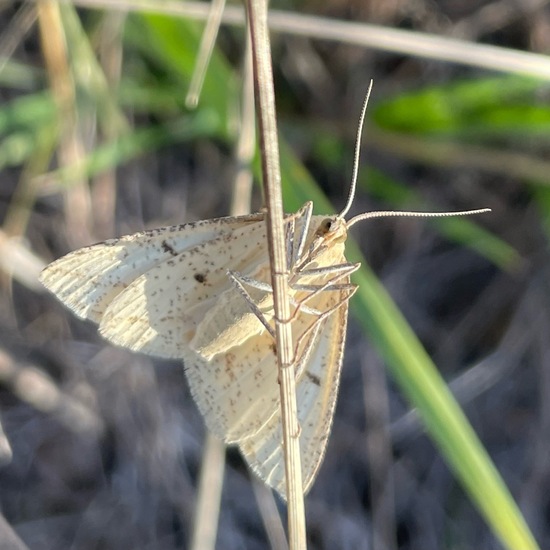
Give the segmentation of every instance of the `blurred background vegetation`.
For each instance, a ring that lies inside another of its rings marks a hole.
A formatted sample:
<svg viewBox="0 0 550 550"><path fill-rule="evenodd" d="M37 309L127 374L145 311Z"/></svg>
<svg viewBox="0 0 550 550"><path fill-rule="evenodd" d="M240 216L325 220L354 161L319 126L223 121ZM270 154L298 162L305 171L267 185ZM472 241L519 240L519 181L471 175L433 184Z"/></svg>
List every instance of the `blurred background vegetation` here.
<svg viewBox="0 0 550 550"><path fill-rule="evenodd" d="M3 2L0 6L0 280L0 415L4 432L0 438L0 496L3 539L34 549L187 548L193 527L197 482L205 429L188 392L180 361L158 361L108 346L90 324L77 320L40 287L36 276L46 263L82 245L139 230L229 214L237 165L235 152L241 126L245 31L242 24L222 25L197 109L185 105L204 23L167 10L184 4L154 2L108 3L88 2ZM348 193L359 108L371 77L376 81L367 116L355 213L378 209L455 210L490 207L494 212L475 219L430 222L405 218L371 221L355 226L351 235L450 386L542 548L550 547L550 358L550 299L548 241L550 234L550 60L541 55L550 51L550 8L541 0L522 5L504 0L481 2L369 2L308 2L279 5L272 41L286 209L292 211L312 199L318 214L341 208ZM441 401L441 408L422 413L425 381L397 360L382 328L388 309L376 310L380 287L363 279L365 291L353 304L336 419L324 464L306 502L310 548L326 549L502 548L475 508L476 471L466 492L448 467L454 451L445 459L427 436L409 400L418 406L432 433L447 399L434 390L426 406ZM217 548L269 548L279 524L267 511L237 451L228 450ZM438 438L439 445L453 445L453 428ZM261 191L252 189L253 211L261 207ZM289 28L308 23L307 37Z"/></svg>

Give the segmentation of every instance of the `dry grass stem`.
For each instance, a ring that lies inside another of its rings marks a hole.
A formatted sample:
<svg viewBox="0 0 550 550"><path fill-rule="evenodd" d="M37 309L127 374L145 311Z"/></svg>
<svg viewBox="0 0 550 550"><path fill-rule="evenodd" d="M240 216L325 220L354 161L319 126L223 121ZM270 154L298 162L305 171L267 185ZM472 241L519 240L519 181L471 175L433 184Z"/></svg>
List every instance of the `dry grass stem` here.
<svg viewBox="0 0 550 550"><path fill-rule="evenodd" d="M59 151L59 165L64 166L79 164L85 156L85 150L79 136L75 100L75 88L68 57L67 45L64 35L59 3L52 0L45 0L37 4L38 19L40 29L41 43L53 95L58 108L59 132L60 136ZM85 180L81 181L67 189L64 195L67 224L67 236L72 245L81 246L92 241L91 200Z"/></svg>
<svg viewBox="0 0 550 550"><path fill-rule="evenodd" d="M0 466L4 466L10 464L12 460L13 456L13 450L7 437L4 431L2 424L0 422Z"/></svg>
<svg viewBox="0 0 550 550"><path fill-rule="evenodd" d="M17 13L12 19L10 27L3 32L0 38L0 72L2 71L19 44L35 23L37 15L35 7L30 3L26 3L21 5Z"/></svg>
<svg viewBox="0 0 550 550"><path fill-rule="evenodd" d="M218 528L218 522L225 464L225 446L222 441L215 437L212 433L208 432L205 439L199 484L197 494L197 502L195 516L195 520L193 524L193 536L190 546L190 550L213 550L215 546Z"/></svg>
<svg viewBox="0 0 550 550"><path fill-rule="evenodd" d="M12 236L7 234L0 228L0 270L11 278L13 278L28 288L41 293L44 290L38 281L38 275L45 266L45 262L29 248L24 240L17 236Z"/></svg>
<svg viewBox="0 0 550 550"><path fill-rule="evenodd" d="M430 34L389 28L370 24L336 20L329 18L272 10L269 14L269 28L273 31L331 41L384 51L469 66L539 78L550 79L550 60L548 56L489 45L477 44L463 40ZM160 3L149 0L76 0L76 5L99 9L143 11L205 20L209 11L209 5L197 2L181 2L174 0ZM226 6L222 20L225 24L244 25L244 15L241 8L234 6Z"/></svg>
<svg viewBox="0 0 550 550"><path fill-rule="evenodd" d="M288 550L288 544L285 533L277 507L274 494L267 486L257 479L252 479L252 486L269 542L271 549L282 550Z"/></svg>
<svg viewBox="0 0 550 550"><path fill-rule="evenodd" d="M6 520L3 515L0 514L0 539L2 542L2 548L5 550L29 550L27 546L23 542L15 532Z"/></svg>
<svg viewBox="0 0 550 550"><path fill-rule="evenodd" d="M390 421L389 401L387 383L383 368L372 352L361 356L366 428L366 450L368 458L370 483L370 501L372 509L372 546L373 550L397 550L398 546L396 538L397 529L396 520L395 487L392 466L392 442L387 427Z"/></svg>
<svg viewBox="0 0 550 550"><path fill-rule="evenodd" d="M446 142L440 139L427 139L421 136L408 136L402 133L384 131L373 127L369 132L369 141L374 147L386 150L405 158L438 166L477 169L500 176L515 177L522 179L537 181L538 185L550 185L548 178L550 171L550 162L530 154L474 145Z"/></svg>
<svg viewBox="0 0 550 550"><path fill-rule="evenodd" d="M232 197L231 211L232 215L241 215L250 211L253 181L251 166L254 157L256 136L255 125L255 108L250 35L247 33L244 58L243 83L240 119L240 131L235 153L237 166Z"/></svg>
<svg viewBox="0 0 550 550"><path fill-rule="evenodd" d="M248 0L247 6L253 56L254 79L260 138L260 149L262 153L262 169L267 210L266 219L273 294L276 341L281 402L281 415L287 492L288 512L289 545L292 550L301 550L306 548L306 536L304 503L295 384L294 357L290 320L290 310L285 237L283 229L283 219L284 215L280 182L279 152L269 34L267 23L267 5L263 0Z"/></svg>
<svg viewBox="0 0 550 550"><path fill-rule="evenodd" d="M99 61L107 82L105 86L114 91L118 89L122 72L123 46L123 33L126 15L122 13L114 13L105 17L102 23L98 39ZM111 237L115 232L115 214L117 193L116 186L117 181L115 169L101 171L94 179L92 190L92 200L96 234L99 239L105 239ZM115 141L121 133L121 126L115 117L103 117L102 136L107 141ZM95 71L100 72L98 66Z"/></svg>
<svg viewBox="0 0 550 550"><path fill-rule="evenodd" d="M253 181L251 166L255 150L255 109L253 79L252 56L250 40L250 35L246 34L245 58L241 110L241 126L236 149L237 171L234 183L234 190L231 211L233 215L240 215L246 213L251 200ZM253 476L252 484L261 517L272 549L287 550L288 544L279 513L277 509L273 492Z"/></svg>

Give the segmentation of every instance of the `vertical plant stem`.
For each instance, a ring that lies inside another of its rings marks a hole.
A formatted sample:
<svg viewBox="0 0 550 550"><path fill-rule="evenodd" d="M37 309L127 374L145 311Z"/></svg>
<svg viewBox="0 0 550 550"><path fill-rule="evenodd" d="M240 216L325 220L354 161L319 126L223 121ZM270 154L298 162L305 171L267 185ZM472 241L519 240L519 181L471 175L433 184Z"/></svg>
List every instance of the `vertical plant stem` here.
<svg viewBox="0 0 550 550"><path fill-rule="evenodd" d="M190 546L190 550L214 550L218 528L218 522L225 465L225 444L208 431L205 440L199 486L192 541Z"/></svg>
<svg viewBox="0 0 550 550"><path fill-rule="evenodd" d="M262 165L267 213L266 219L274 304L276 342L279 371L280 398L288 509L289 546L291 550L301 550L306 548L306 536L303 491L295 385L294 353L292 340L285 239L283 227L283 209L280 179L279 153L269 35L267 23L267 8L265 0L247 0L247 11L252 47L255 91L262 158Z"/></svg>
<svg viewBox="0 0 550 550"><path fill-rule="evenodd" d="M70 6L62 6L54 0L45 0L37 3L37 11L42 49L52 92L58 108L59 140L58 159L61 166L77 165L85 156L85 149L79 134L75 85L69 62L69 52L61 15L61 8L70 11ZM66 236L73 246L77 247L92 242L92 217L90 196L86 180L83 178L64 192L65 212L68 230Z"/></svg>

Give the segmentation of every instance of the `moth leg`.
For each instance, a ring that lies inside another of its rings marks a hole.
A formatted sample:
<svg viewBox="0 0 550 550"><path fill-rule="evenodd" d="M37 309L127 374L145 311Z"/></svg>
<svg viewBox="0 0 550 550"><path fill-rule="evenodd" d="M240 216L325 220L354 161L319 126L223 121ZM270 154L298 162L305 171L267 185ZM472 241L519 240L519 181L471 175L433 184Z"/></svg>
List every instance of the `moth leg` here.
<svg viewBox="0 0 550 550"><path fill-rule="evenodd" d="M305 303L320 292L333 291L350 291L355 292L357 285L348 283L346 284L314 285L297 285L294 290L309 292L309 294L300 300L291 299L291 304L297 307L292 314L290 319L291 321L295 319L299 313L304 313L316 316L322 315L325 312L311 307Z"/></svg>
<svg viewBox="0 0 550 550"><path fill-rule="evenodd" d="M350 275L359 269L361 263L348 263L332 265L321 267L307 269L303 269L296 273L297 277L302 277L318 275L332 274L336 274L341 273Z"/></svg>
<svg viewBox="0 0 550 550"><path fill-rule="evenodd" d="M290 269L297 263L302 256L311 221L313 209L313 202L307 202L297 213L296 219L303 219L298 235L296 240L296 231L292 231L292 235L288 234L289 242L289 248L292 248L292 252L289 256L289 260L287 264Z"/></svg>
<svg viewBox="0 0 550 550"><path fill-rule="evenodd" d="M315 314L321 314L324 312L318 312L314 313L306 304L306 302L322 292L329 291L348 291L355 292L356 286L350 283L337 284L338 281L356 271L360 266L360 264L345 263L306 270L296 274L298 281L301 277L331 274L337 274L323 284L302 284L291 281L290 285L293 290L298 291L304 291L310 293L298 303L296 309L293 313L292 318L295 318L299 312Z"/></svg>
<svg viewBox="0 0 550 550"><path fill-rule="evenodd" d="M292 266L295 272L299 272L304 270L306 265L311 263L320 255L328 249L327 245L323 243L317 245L315 242L311 244L309 249L300 262ZM301 258L297 258L297 262L298 260Z"/></svg>
<svg viewBox="0 0 550 550"><path fill-rule="evenodd" d="M317 316L308 328L306 328L296 341L294 353L295 357L297 357L299 348L302 344L305 338L309 337L310 333L314 333L310 340L306 345L304 356L304 358L299 361L296 374L297 378L301 376L304 366L315 339L315 332L319 330L323 322L332 314L342 306L347 303L356 291L358 287L355 287L343 298L326 311Z"/></svg>
<svg viewBox="0 0 550 550"><path fill-rule="evenodd" d="M244 287L240 277L237 273L229 271L228 274L230 279L236 288L246 301L254 314L258 319L264 326L269 333L274 339L276 338L275 333L273 329L263 314L250 295ZM257 281L255 281L260 284L264 284Z"/></svg>
<svg viewBox="0 0 550 550"><path fill-rule="evenodd" d="M326 268L319 268L311 271L316 275L318 271L323 274L336 272L336 276L329 279L326 283L318 285L303 285L294 283L291 286L294 290L310 292L303 300L299 301L295 310L291 318L295 318L300 311L307 312L306 308L310 309L306 304L306 302L322 292L331 291L344 291L349 290L351 293L349 297L355 292L356 286L350 283L336 284L341 279L347 276L355 271L359 268L359 264L340 264L336 266L329 266Z"/></svg>
<svg viewBox="0 0 550 550"><path fill-rule="evenodd" d="M272 288L270 284L265 282L242 275L240 273L233 271L228 272L233 281L238 280L244 288L245 284L253 288L270 293L272 293Z"/></svg>
<svg viewBox="0 0 550 550"><path fill-rule="evenodd" d="M238 280L241 285L240 291L246 292L244 285L248 285L253 288L270 293L272 293L272 288L270 284L247 277L236 272L230 272L229 274L233 281ZM303 305L301 311L314 315L321 313L319 311L304 305ZM295 306L299 306L301 302L297 301L290 295L290 303ZM318 287L313 288L295 288L298 290L314 290ZM338 288L338 290L345 289L343 288Z"/></svg>
<svg viewBox="0 0 550 550"><path fill-rule="evenodd" d="M307 235L313 210L313 203L308 200L300 210L293 214L285 216L285 235L287 263L288 266L293 266L302 253L304 245ZM303 220L297 231L297 220Z"/></svg>
<svg viewBox="0 0 550 550"><path fill-rule="evenodd" d="M291 287L295 290L300 291L309 291L312 293L317 293L325 291L332 291L349 290L358 286L352 283L334 284L330 283L329 285L306 285L298 284ZM308 299L312 296L309 296L305 299Z"/></svg>

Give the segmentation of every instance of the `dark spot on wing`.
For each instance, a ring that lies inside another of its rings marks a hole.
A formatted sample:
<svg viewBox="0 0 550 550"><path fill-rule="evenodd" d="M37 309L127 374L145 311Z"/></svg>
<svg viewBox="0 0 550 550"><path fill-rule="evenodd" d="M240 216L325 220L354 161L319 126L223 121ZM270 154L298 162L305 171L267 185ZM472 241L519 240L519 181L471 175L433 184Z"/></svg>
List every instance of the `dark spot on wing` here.
<svg viewBox="0 0 550 550"><path fill-rule="evenodd" d="M173 247L165 240L163 240L161 244L162 247L164 251L169 253L173 256L177 256L177 253Z"/></svg>
<svg viewBox="0 0 550 550"><path fill-rule="evenodd" d="M195 280L200 283L204 283L206 280L206 275L201 273L195 273L194 276Z"/></svg>
<svg viewBox="0 0 550 550"><path fill-rule="evenodd" d="M306 370L305 373L309 380L314 384L320 387L321 383L320 382L320 378L316 375Z"/></svg>

